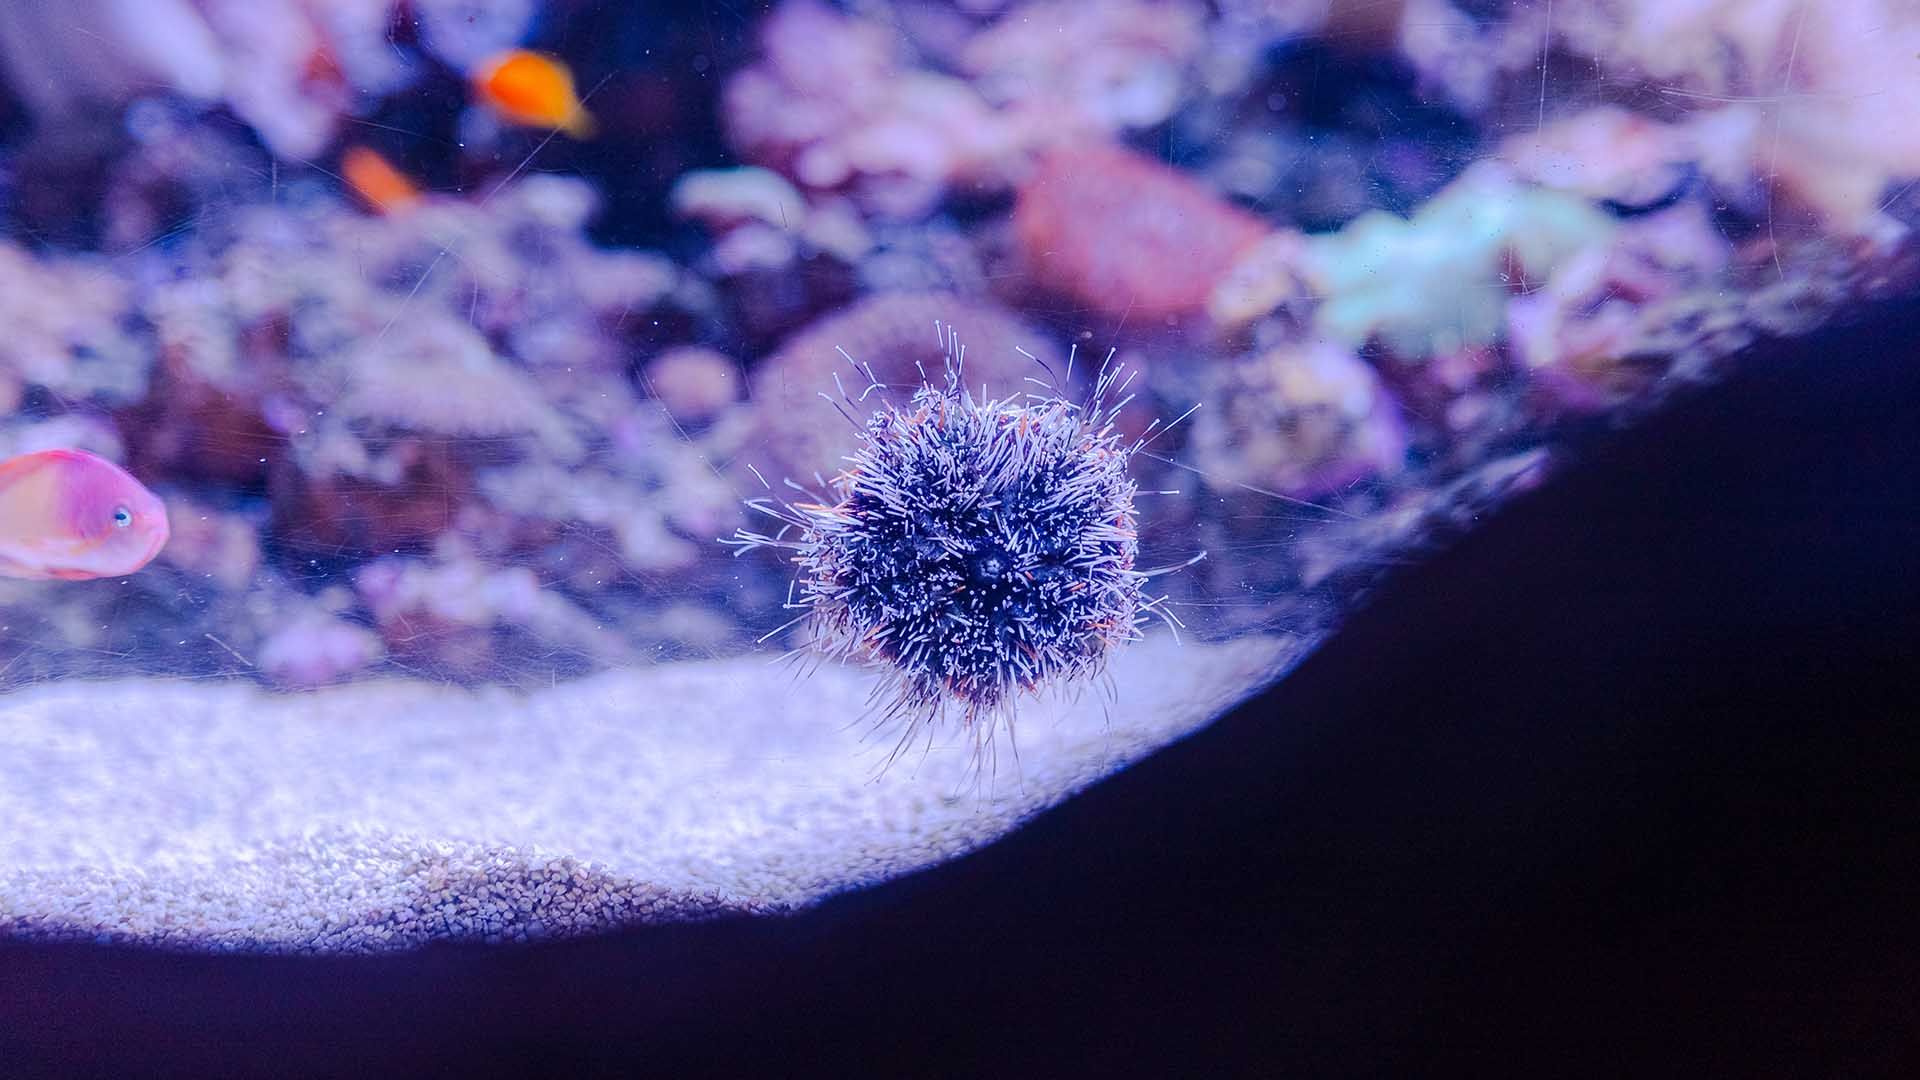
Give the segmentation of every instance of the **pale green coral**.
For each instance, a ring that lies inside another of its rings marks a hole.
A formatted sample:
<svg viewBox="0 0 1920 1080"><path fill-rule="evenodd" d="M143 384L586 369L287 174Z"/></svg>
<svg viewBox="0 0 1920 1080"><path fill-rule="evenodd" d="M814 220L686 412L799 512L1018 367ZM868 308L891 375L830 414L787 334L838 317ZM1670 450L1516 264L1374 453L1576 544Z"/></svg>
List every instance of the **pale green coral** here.
<svg viewBox="0 0 1920 1080"><path fill-rule="evenodd" d="M1364 214L1336 233L1306 238L1298 272L1308 290L1321 301L1313 317L1315 329L1330 340L1356 346L1376 337L1402 356L1425 356L1493 342L1504 334L1507 302L1516 285L1508 270L1516 264L1529 278L1543 279L1579 251L1608 241L1617 226L1611 218L1582 198L1517 182L1504 168L1485 165L1473 168L1406 219L1381 210Z"/></svg>

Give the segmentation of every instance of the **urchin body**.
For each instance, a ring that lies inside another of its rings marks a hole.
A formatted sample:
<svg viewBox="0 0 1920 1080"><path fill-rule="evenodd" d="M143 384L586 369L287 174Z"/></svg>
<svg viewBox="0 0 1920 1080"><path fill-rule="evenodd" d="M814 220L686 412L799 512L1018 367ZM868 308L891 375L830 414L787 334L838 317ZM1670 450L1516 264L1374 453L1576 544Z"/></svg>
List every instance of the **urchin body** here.
<svg viewBox="0 0 1920 1080"><path fill-rule="evenodd" d="M1113 430L1105 400L1118 374L1104 371L1091 398L1084 405L1046 394L1024 400L979 401L962 386L956 365L943 386L921 385L906 405L884 403L865 425L847 466L814 501L758 506L790 525L776 537L742 532L739 544L788 548L799 569L793 606L806 612L809 645L826 655L864 660L889 673L880 719L904 719L910 732L954 707L983 742L1001 720L1011 721L1018 695L1098 677L1117 644L1140 636L1147 574L1137 570L1136 487L1127 472L1134 445Z"/></svg>
<svg viewBox="0 0 1920 1080"><path fill-rule="evenodd" d="M1096 675L1116 642L1135 636L1144 578L1135 571L1134 488L1117 435L1090 432L1071 406L1057 400L1033 407L973 400L967 393L921 388L908 409L882 411L870 421L865 442L836 482L837 504L808 510L811 527L798 554L802 588L813 606L816 643L830 653L870 657L898 673L898 709L913 715L933 711L948 698L964 704L969 719L999 711L1020 691Z"/></svg>

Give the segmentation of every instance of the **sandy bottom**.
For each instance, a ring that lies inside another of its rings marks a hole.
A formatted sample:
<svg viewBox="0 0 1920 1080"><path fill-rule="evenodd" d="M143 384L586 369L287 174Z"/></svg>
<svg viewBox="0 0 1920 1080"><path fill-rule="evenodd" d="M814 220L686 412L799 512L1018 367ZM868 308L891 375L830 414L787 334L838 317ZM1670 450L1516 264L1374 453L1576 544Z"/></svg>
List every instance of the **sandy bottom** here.
<svg viewBox="0 0 1920 1080"><path fill-rule="evenodd" d="M1268 637L1212 646L1153 638L1119 654L1111 670L1118 693L1030 704L1020 716L1018 773L1003 748L996 776L976 785L969 777L970 746L955 736L880 770L891 741L864 740L857 725L870 684L865 674L830 665L803 679L754 657L615 672L532 692L387 682L281 695L246 684L149 680L47 684L0 699L0 936L121 940L197 949L360 952L412 947L435 939L524 940L728 912L781 912L935 863L986 843L1076 790L1203 724L1263 682L1302 649Z"/></svg>

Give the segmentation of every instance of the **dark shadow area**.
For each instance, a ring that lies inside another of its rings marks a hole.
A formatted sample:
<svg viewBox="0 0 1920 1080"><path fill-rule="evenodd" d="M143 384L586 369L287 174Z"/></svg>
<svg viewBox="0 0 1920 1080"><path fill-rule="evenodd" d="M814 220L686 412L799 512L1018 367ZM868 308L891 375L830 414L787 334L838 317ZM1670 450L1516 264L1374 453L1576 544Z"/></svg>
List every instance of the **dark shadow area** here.
<svg viewBox="0 0 1920 1080"><path fill-rule="evenodd" d="M1916 931L1915 643L1920 641L1920 379L1911 306L1811 340L1753 350L1739 377L1623 434L1441 555L1401 574L1292 676L1204 731L973 856L788 920L723 922L518 950L444 949L367 961L178 956L117 948L14 946L0 949L0 1058L7 1074L192 1075L505 1071L928 1074L1477 1072L1912 1075L1920 1066L1920 932Z"/></svg>

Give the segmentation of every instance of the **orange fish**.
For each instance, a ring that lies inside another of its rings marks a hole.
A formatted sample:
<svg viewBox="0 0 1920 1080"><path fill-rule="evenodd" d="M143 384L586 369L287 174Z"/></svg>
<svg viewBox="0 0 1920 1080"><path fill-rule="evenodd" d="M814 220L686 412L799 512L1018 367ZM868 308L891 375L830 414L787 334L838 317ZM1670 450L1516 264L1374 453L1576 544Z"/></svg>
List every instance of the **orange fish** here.
<svg viewBox="0 0 1920 1080"><path fill-rule="evenodd" d="M517 48L495 56L477 67L473 80L476 95L509 122L525 126L557 129L582 140L593 135L594 123L578 98L571 71L555 57Z"/></svg>
<svg viewBox="0 0 1920 1080"><path fill-rule="evenodd" d="M420 198L420 191L410 179L374 150L364 146L356 146L345 152L341 159L341 170L346 181L363 200L381 213L391 213L415 202Z"/></svg>
<svg viewBox="0 0 1920 1080"><path fill-rule="evenodd" d="M165 507L160 499L119 466L92 454L77 450L55 449L20 455L0 463L0 577L78 580L129 575L151 561L168 540L170 533Z"/></svg>

